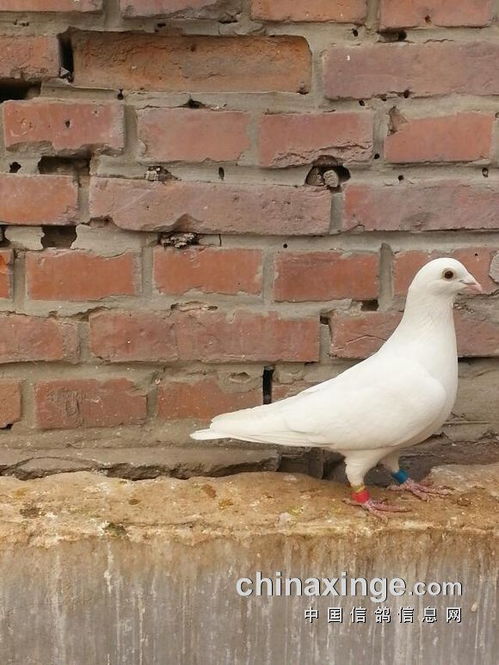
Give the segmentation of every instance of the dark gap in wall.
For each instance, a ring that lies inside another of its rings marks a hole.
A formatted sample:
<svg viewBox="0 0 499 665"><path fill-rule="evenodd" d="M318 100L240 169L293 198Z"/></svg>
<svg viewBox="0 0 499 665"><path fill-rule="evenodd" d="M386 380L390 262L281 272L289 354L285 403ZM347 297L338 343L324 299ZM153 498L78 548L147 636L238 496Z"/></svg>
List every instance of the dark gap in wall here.
<svg viewBox="0 0 499 665"><path fill-rule="evenodd" d="M407 37L406 31L402 30L397 31L389 30L381 31L378 33L380 37L380 41L387 42L398 42L405 41Z"/></svg>
<svg viewBox="0 0 499 665"><path fill-rule="evenodd" d="M77 236L76 228L72 226L42 226L42 230L44 234L41 240L41 243L44 248L70 248Z"/></svg>
<svg viewBox="0 0 499 665"><path fill-rule="evenodd" d="M185 108L196 109L208 108L207 107L207 106L201 102L190 98L189 99L186 103L181 106Z"/></svg>
<svg viewBox="0 0 499 665"><path fill-rule="evenodd" d="M117 95L117 99L119 100L123 100L124 98L123 89L119 89Z"/></svg>
<svg viewBox="0 0 499 665"><path fill-rule="evenodd" d="M78 175L83 176L88 176L90 173L90 159L86 158L79 158L79 159L48 156L43 156L38 163L38 169L40 174Z"/></svg>
<svg viewBox="0 0 499 665"><path fill-rule="evenodd" d="M11 430L13 426L13 424L11 423L9 423L2 427L0 427L0 430Z"/></svg>
<svg viewBox="0 0 499 665"><path fill-rule="evenodd" d="M330 315L321 315L320 318L320 324L329 326L330 322Z"/></svg>
<svg viewBox="0 0 499 665"><path fill-rule="evenodd" d="M16 173L22 168L21 164L15 161L14 161L10 163L9 164L9 173Z"/></svg>
<svg viewBox="0 0 499 665"><path fill-rule="evenodd" d="M218 172L219 179L223 181L225 176L225 172L223 168L221 167L219 167Z"/></svg>
<svg viewBox="0 0 499 665"><path fill-rule="evenodd" d="M378 300L376 299L371 299L373 300L369 300L363 301L361 303L361 311L377 311L378 309Z"/></svg>
<svg viewBox="0 0 499 665"><path fill-rule="evenodd" d="M263 371L262 381L263 397L263 404L268 404L272 403L272 381L273 377L274 369L273 367L265 367Z"/></svg>
<svg viewBox="0 0 499 665"><path fill-rule="evenodd" d="M61 64L60 78L62 78L70 82L72 82L74 78L74 64L73 47L69 33L66 33L58 35Z"/></svg>
<svg viewBox="0 0 499 665"><path fill-rule="evenodd" d="M40 84L35 84L22 81L17 81L5 80L0 82L0 104L9 100L19 100L30 99L39 95L40 93Z"/></svg>
<svg viewBox="0 0 499 665"><path fill-rule="evenodd" d="M10 241L5 238L5 232L6 226L1 226L0 229L0 248L10 247Z"/></svg>
<svg viewBox="0 0 499 665"><path fill-rule="evenodd" d="M489 172L488 168L484 167L482 170L482 175L487 178L489 176Z"/></svg>

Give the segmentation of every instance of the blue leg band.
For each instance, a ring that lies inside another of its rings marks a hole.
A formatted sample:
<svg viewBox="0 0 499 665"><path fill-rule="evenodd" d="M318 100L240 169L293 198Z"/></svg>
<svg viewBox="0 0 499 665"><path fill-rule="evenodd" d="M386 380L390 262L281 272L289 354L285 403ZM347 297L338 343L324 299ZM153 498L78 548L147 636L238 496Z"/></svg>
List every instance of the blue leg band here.
<svg viewBox="0 0 499 665"><path fill-rule="evenodd" d="M405 481L409 479L409 476L407 472L401 469L397 470L399 471L391 473L392 478L396 480L397 482L401 484L405 482Z"/></svg>

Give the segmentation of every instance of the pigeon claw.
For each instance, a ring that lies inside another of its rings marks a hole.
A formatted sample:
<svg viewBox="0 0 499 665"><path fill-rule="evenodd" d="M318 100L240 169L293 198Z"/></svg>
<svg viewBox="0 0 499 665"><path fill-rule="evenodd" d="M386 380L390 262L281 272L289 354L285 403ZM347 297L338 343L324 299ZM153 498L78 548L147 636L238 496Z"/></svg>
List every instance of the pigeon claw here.
<svg viewBox="0 0 499 665"><path fill-rule="evenodd" d="M388 521L388 517L391 516L390 513L409 512L408 508L388 504L383 500L377 501L370 498L365 501L360 502L350 499L344 499L344 502L348 504L363 508L363 509L385 522Z"/></svg>
<svg viewBox="0 0 499 665"><path fill-rule="evenodd" d="M452 492L449 488L433 486L425 483L419 483L409 478L400 485L391 485L388 489L392 491L408 491L420 499L420 500L427 501L433 496L439 496L443 497L452 494Z"/></svg>

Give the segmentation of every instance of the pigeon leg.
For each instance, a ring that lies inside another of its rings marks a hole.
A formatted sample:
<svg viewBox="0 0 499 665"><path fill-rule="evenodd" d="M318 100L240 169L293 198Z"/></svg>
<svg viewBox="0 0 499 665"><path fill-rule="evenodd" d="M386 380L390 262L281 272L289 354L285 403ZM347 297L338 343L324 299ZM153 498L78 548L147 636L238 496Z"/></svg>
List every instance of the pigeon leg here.
<svg viewBox="0 0 499 665"><path fill-rule="evenodd" d="M346 474L353 491L351 499L344 500L350 505L359 506L368 512L385 521L391 513L408 512L408 508L393 506L382 501L377 501L371 498L370 494L363 482L365 473L371 468L375 466L386 453L386 449L382 450L350 452L345 456L346 468Z"/></svg>
<svg viewBox="0 0 499 665"><path fill-rule="evenodd" d="M433 486L424 482L419 483L411 479L405 471L400 469L390 475L400 484L396 485L391 485L388 489L392 491L407 491L424 501L428 501L433 496L441 496L441 497L450 495L452 492L449 488Z"/></svg>

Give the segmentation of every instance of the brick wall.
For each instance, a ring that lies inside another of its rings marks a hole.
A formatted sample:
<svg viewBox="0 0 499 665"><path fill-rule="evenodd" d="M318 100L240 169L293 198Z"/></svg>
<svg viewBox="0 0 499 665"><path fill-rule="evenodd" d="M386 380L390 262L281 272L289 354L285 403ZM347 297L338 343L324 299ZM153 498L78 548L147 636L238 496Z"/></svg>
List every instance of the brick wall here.
<svg viewBox="0 0 499 665"><path fill-rule="evenodd" d="M499 28L495 20L499 3L487 0L139 0L1 0L0 5L0 114L2 125L0 152L0 364L0 443L3 447L138 446L186 443L189 430L217 413L279 398L332 375L376 350L397 324L410 277L429 258L449 254L463 261L484 285L485 295L461 298L456 317L462 358L460 399L447 435L459 441L498 432L497 391L499 387L499 186L498 162Z"/></svg>

